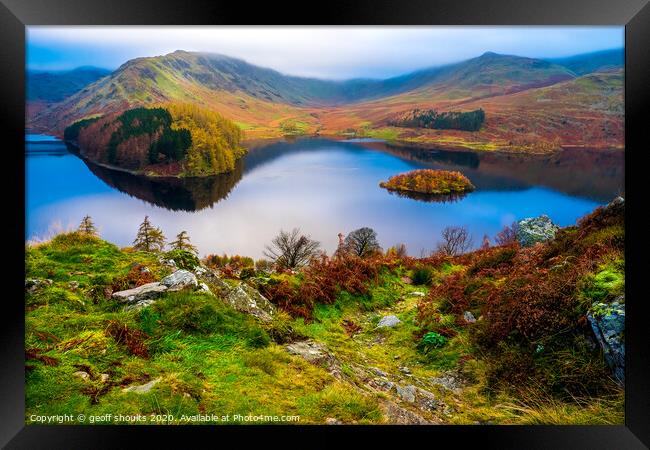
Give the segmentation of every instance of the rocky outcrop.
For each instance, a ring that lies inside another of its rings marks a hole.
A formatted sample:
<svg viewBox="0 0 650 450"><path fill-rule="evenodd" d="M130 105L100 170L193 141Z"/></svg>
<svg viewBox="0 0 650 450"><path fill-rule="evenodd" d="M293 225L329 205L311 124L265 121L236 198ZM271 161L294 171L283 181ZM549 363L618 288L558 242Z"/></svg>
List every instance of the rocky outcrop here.
<svg viewBox="0 0 650 450"><path fill-rule="evenodd" d="M135 304L148 300L155 299L168 290L167 286L159 282L151 282L135 288L122 291L115 292L112 294L112 298L124 303Z"/></svg>
<svg viewBox="0 0 650 450"><path fill-rule="evenodd" d="M240 283L239 285L231 289L228 294L224 297L224 301L238 311L252 315L263 321L270 321L275 312L275 308L270 302L255 289L244 283Z"/></svg>
<svg viewBox="0 0 650 450"><path fill-rule="evenodd" d="M290 354L297 356L314 365L322 367L335 377L340 378L341 376L341 367L339 361L332 354L328 352L324 345L309 340L296 342L286 345L286 351Z"/></svg>
<svg viewBox="0 0 650 450"><path fill-rule="evenodd" d="M625 349L624 342L625 320L625 310L624 297L621 297L610 304L597 302L592 305L591 310L587 315L590 324L595 336L603 351L604 357L620 384L624 384L625 378Z"/></svg>
<svg viewBox="0 0 650 450"><path fill-rule="evenodd" d="M194 272L197 276L199 281L207 285L212 285L221 299L236 310L253 316L262 321L271 321L276 312L275 306L254 288L243 282L236 285L231 285L211 270L204 267L197 267Z"/></svg>
<svg viewBox="0 0 650 450"><path fill-rule="evenodd" d="M547 241L554 238L559 227L553 223L549 217L545 215L533 218L527 218L517 222L516 231L516 236L518 241L521 246L528 247L540 242Z"/></svg>
<svg viewBox="0 0 650 450"><path fill-rule="evenodd" d="M168 288L169 292L177 291L189 288L198 288L198 282L196 277L194 273L188 271L183 269L179 269L168 276L162 279L160 283Z"/></svg>

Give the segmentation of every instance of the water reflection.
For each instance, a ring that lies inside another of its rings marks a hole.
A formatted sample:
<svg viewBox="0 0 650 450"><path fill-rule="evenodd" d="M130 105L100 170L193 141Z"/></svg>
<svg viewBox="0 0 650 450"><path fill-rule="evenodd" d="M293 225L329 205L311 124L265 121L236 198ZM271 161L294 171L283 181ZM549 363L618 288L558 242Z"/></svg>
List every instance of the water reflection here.
<svg viewBox="0 0 650 450"><path fill-rule="evenodd" d="M460 193L440 194L430 194L408 191L403 191L387 189L390 194L400 197L412 199L418 201L433 203L452 203L460 201L468 195L464 192Z"/></svg>
<svg viewBox="0 0 650 450"><path fill-rule="evenodd" d="M243 164L241 160L236 163L235 169L231 172L212 177L190 178L148 178L106 168L84 160L84 162L91 172L107 184L112 187L131 196L172 211L198 211L211 206L217 202L226 198L242 177L243 171Z"/></svg>

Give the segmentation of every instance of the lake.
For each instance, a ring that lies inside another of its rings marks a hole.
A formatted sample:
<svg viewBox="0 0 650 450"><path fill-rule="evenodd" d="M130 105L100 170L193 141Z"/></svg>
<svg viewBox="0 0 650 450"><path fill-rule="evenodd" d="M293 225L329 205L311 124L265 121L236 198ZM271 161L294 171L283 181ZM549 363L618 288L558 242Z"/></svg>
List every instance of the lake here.
<svg viewBox="0 0 650 450"><path fill-rule="evenodd" d="M246 255L258 258L263 256L264 248L281 229L289 230L296 227L320 242L329 254L337 248L337 235L365 226L375 229L384 249L401 242L406 244L409 254L419 256L434 249L443 228L452 225L465 226L473 236L475 246L480 245L484 234L492 238L506 225L523 218L547 214L558 225L567 226L624 191L624 152L615 150L568 149L551 156L531 156L508 154L443 151L404 147L373 140L337 141L315 138L255 144L233 173L211 178L188 180L149 180L94 165L69 152L64 143L47 136L28 135L26 139L26 240L42 240L59 231L75 228L86 213L92 217L103 238L122 246L130 245L145 214L170 240L182 230L187 231L202 256L209 253ZM431 168L462 171L478 189L464 197L437 202L430 202L394 195L378 186L392 175L417 168Z"/></svg>

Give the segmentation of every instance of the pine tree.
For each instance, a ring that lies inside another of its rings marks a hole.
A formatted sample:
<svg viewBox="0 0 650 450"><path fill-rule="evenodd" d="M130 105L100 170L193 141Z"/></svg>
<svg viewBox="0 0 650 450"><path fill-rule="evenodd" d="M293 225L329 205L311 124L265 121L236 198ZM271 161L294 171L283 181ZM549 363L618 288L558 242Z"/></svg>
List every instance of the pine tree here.
<svg viewBox="0 0 650 450"><path fill-rule="evenodd" d="M198 250L190 242L189 236L186 231L181 231L176 237L177 240L170 243L170 246L175 250L182 250L192 252L190 253L198 254Z"/></svg>
<svg viewBox="0 0 650 450"><path fill-rule="evenodd" d="M145 216L143 223L140 226L136 238L133 243L133 247L137 250L151 252L158 252L163 250L165 245L165 237L161 229L153 226L150 222L148 216Z"/></svg>
<svg viewBox="0 0 650 450"><path fill-rule="evenodd" d="M82 220L77 230L81 233L93 236L97 236L97 230L90 216L86 215Z"/></svg>

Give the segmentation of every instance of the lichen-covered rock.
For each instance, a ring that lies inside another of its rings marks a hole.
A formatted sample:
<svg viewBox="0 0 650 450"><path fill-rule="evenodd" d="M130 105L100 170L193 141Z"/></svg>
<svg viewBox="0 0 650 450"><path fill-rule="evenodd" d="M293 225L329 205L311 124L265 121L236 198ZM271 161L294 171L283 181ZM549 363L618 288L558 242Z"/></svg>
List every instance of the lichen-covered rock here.
<svg viewBox="0 0 650 450"><path fill-rule="evenodd" d="M135 385L127 387L121 390L124 392L132 392L140 394L149 392L154 386L160 382L162 378L158 376L158 378L152 380L142 385Z"/></svg>
<svg viewBox="0 0 650 450"><path fill-rule="evenodd" d="M463 315L464 320L468 323L475 323L476 321L476 319L474 315L469 311L465 311Z"/></svg>
<svg viewBox="0 0 650 450"><path fill-rule="evenodd" d="M236 310L252 315L263 321L270 321L275 313L275 308L272 303L256 290L245 283L241 283L235 287L230 289L224 297L225 301Z"/></svg>
<svg viewBox="0 0 650 450"><path fill-rule="evenodd" d="M25 290L30 293L33 293L47 286L52 286L53 281L49 279L25 279Z"/></svg>
<svg viewBox="0 0 650 450"><path fill-rule="evenodd" d="M528 247L540 242L547 241L554 238L559 227L553 223L549 217L545 215L542 215L538 217L523 219L517 223L516 232L516 236L518 241L521 246Z"/></svg>
<svg viewBox="0 0 650 450"><path fill-rule="evenodd" d="M198 287L197 291L200 292L202 292L210 295L214 295L206 283L201 282Z"/></svg>
<svg viewBox="0 0 650 450"><path fill-rule="evenodd" d="M112 298L125 303L134 304L142 302L142 301L155 299L168 290L167 286L159 282L151 282L135 288L122 291L115 292L112 294Z"/></svg>
<svg viewBox="0 0 650 450"><path fill-rule="evenodd" d="M393 327L401 323L401 321L394 315L387 315L382 318L379 322L377 326L377 328L389 327Z"/></svg>
<svg viewBox="0 0 650 450"><path fill-rule="evenodd" d="M338 378L342 377L341 367L340 363L335 356L328 352L324 345L310 340L304 341L294 342L285 346L286 351L290 354L297 356L312 364L326 369L329 373Z"/></svg>
<svg viewBox="0 0 650 450"><path fill-rule="evenodd" d="M625 320L625 309L624 298L621 297L610 304L597 302L592 305L591 310L587 315L587 317L597 340L603 351L605 359L619 382L624 385L625 363L625 349L624 342Z"/></svg>
<svg viewBox="0 0 650 450"><path fill-rule="evenodd" d="M183 269L179 269L168 276L162 279L160 283L166 286L169 291L178 291L187 288L194 288L198 287L198 282L195 274L189 271Z"/></svg>

